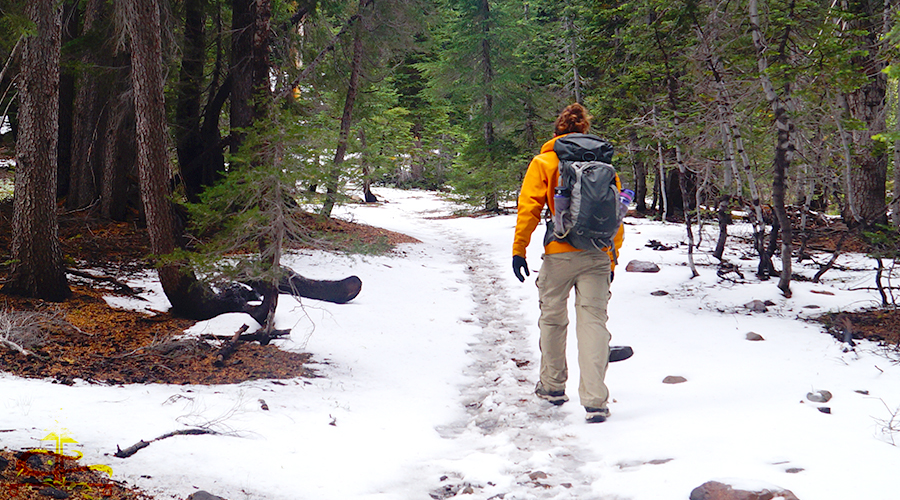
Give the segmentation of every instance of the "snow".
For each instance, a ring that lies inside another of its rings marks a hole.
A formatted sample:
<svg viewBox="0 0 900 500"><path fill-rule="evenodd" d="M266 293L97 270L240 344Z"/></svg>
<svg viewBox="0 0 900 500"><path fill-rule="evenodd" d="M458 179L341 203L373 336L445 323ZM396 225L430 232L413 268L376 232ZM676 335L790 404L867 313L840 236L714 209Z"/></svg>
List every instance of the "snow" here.
<svg viewBox="0 0 900 500"><path fill-rule="evenodd" d="M71 436L85 464L109 464L116 477L162 498L183 498L200 489L230 499L404 499L460 496L469 499L590 499L683 500L701 483L718 479L738 487L791 489L800 499L896 499L895 473L900 454L884 424L900 406L900 365L880 355L878 345L863 341L852 351L803 318L829 311L845 311L878 305L873 261L861 255L844 255L820 284L793 281L793 298L783 298L774 281L760 282L753 277L754 260L740 260L743 250L733 240L728 258L741 266L742 284L718 278L709 250L716 236L713 226L702 229L703 245L694 255L701 276L690 279L683 226L629 218L613 289L609 322L614 344L632 345L635 357L609 367L612 418L601 424L586 424L577 400L575 342L569 342L570 402L557 408L533 397L539 360L535 274L540 264L542 226L527 249L532 276L522 284L512 274L510 253L515 217L445 218L456 207L431 192L380 190L385 204L343 207L339 216L409 234L422 243L401 245L396 256L339 256L311 250L291 255L288 264L310 278L333 279L356 274L364 281L361 295L346 305L282 298L277 314L277 327L293 329L281 348L312 353L320 378L207 386L57 384L0 374L0 446L15 450L49 445L41 441L49 432ZM126 460L112 457L117 448L193 426L204 426L220 435L178 436L155 442ZM149 275L133 283L146 290L147 301L111 304L163 311L169 306ZM234 332L249 317L228 315L196 325L185 334ZM662 270L655 274L626 273L624 264L634 259L655 262ZM807 392L828 389L835 397L825 405L804 400ZM766 313L750 313L743 305L755 299L774 303ZM676 248L659 252L644 245L652 239ZM668 375L684 376L688 382L671 386L661 382ZM811 276L817 268L795 264L795 272ZM765 341L748 342L746 333L757 332ZM732 233L750 231L739 224Z"/></svg>

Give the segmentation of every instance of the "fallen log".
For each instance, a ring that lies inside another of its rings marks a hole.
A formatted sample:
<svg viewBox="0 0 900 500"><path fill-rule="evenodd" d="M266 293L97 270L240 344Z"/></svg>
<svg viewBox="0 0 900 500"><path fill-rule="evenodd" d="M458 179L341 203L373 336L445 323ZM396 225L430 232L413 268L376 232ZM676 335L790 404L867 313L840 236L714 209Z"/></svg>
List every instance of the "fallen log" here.
<svg viewBox="0 0 900 500"><path fill-rule="evenodd" d="M210 319L224 313L238 312L247 313L262 325L265 321L268 311L259 305L250 305L250 301L261 300L265 286L261 283L245 283L251 290L237 283L218 293L213 292L208 286L197 286L196 279L185 275L186 282L176 288L186 290L185 296L179 297L178 303L172 302L173 313L178 316L199 321ZM278 292L295 296L343 304L352 300L361 292L362 282L358 277L352 276L339 280L315 280L303 277L292 270L284 267L284 277L278 285Z"/></svg>
<svg viewBox="0 0 900 500"><path fill-rule="evenodd" d="M278 286L279 292L301 297L326 301L334 303L343 304L352 300L361 292L362 282L357 276L351 276L337 281L321 280L315 280L303 277L292 270L284 268L285 274Z"/></svg>

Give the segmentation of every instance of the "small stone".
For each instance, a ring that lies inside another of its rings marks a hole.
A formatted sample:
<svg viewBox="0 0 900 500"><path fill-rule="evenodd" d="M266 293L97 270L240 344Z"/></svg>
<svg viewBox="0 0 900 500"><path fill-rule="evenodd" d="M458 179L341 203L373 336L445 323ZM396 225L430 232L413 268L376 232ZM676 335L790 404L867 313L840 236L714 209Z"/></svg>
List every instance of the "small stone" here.
<svg viewBox="0 0 900 500"><path fill-rule="evenodd" d="M70 494L66 492L52 487L48 487L40 490L39 492L41 495L50 497L56 499L60 499L60 500L68 498Z"/></svg>
<svg viewBox="0 0 900 500"><path fill-rule="evenodd" d="M562 483L559 485L567 489L571 489L573 487L572 483Z"/></svg>
<svg viewBox="0 0 900 500"><path fill-rule="evenodd" d="M827 414L831 414L831 408L829 407L818 407L818 410L822 413Z"/></svg>
<svg viewBox="0 0 900 500"><path fill-rule="evenodd" d="M690 494L689 499L692 500L772 500L776 499L787 500L799 500L790 490L778 489L774 490L766 489L759 491L751 491L736 489L730 485L715 481L710 481L694 489Z"/></svg>
<svg viewBox="0 0 900 500"><path fill-rule="evenodd" d="M668 376L663 379L663 383L666 384L678 384L682 383L687 382L687 378L680 376Z"/></svg>
<svg viewBox="0 0 900 500"><path fill-rule="evenodd" d="M632 260L626 266L626 272L654 273L660 272L659 266L651 262L644 261Z"/></svg>
<svg viewBox="0 0 900 500"><path fill-rule="evenodd" d="M805 470L805 469L797 467L792 467L794 468L789 468L784 471L787 473L792 474L796 474L801 472Z"/></svg>
<svg viewBox="0 0 900 500"><path fill-rule="evenodd" d="M187 500L226 500L222 497L216 496L202 490L200 490L190 495Z"/></svg>
<svg viewBox="0 0 900 500"><path fill-rule="evenodd" d="M758 300L754 300L745 304L744 303L744 307L748 309L752 312L757 312L759 313L767 311L767 305L762 301Z"/></svg>
<svg viewBox="0 0 900 500"><path fill-rule="evenodd" d="M650 295L655 296L665 296L669 294L669 293L663 290L656 290L658 291L651 292Z"/></svg>
<svg viewBox="0 0 900 500"><path fill-rule="evenodd" d="M869 395L869 391L867 390L855 390L856 393L864 395ZM0 469L2 469L1 467Z"/></svg>
<svg viewBox="0 0 900 500"><path fill-rule="evenodd" d="M470 485L469 485L462 489L460 493L463 494L468 494L470 495L475 493L475 492L474 488Z"/></svg>
<svg viewBox="0 0 900 500"><path fill-rule="evenodd" d="M813 402L820 403L825 403L832 399L832 395L829 391L825 390L820 390L813 392L809 392L806 396L808 400Z"/></svg>
<svg viewBox="0 0 900 500"><path fill-rule="evenodd" d="M754 332L748 332L746 335L746 339L749 341L764 341L765 339L760 335Z"/></svg>
<svg viewBox="0 0 900 500"><path fill-rule="evenodd" d="M803 306L803 308L808 309L819 309L820 307L819 305L811 304L812 305L807 305Z"/></svg>
<svg viewBox="0 0 900 500"><path fill-rule="evenodd" d="M533 481L535 481L539 479L546 479L549 477L548 476L545 472L541 471L536 471L529 474L529 478Z"/></svg>

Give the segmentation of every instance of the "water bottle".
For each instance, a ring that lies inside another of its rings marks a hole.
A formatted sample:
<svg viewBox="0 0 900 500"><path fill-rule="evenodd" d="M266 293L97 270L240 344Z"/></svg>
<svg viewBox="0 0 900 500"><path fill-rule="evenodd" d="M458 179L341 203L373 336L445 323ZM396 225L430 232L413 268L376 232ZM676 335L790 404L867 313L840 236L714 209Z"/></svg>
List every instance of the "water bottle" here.
<svg viewBox="0 0 900 500"><path fill-rule="evenodd" d="M619 221L623 220L634 197L635 192L629 189L625 189L620 192L620 203L618 207L617 214Z"/></svg>
<svg viewBox="0 0 900 500"><path fill-rule="evenodd" d="M571 200L570 196L571 190L566 188L558 187L555 189L554 200L554 211L552 219L556 233L561 234L564 232L563 225L563 213L567 211L570 205Z"/></svg>

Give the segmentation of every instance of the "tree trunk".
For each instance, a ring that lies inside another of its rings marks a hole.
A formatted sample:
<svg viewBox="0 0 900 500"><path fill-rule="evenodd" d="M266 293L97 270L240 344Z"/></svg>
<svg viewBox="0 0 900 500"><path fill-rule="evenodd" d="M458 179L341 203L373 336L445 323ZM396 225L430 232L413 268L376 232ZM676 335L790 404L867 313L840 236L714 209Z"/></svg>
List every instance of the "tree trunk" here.
<svg viewBox="0 0 900 500"><path fill-rule="evenodd" d="M673 125L675 136L675 153L678 170L678 185L682 202L682 212L684 219L688 241L688 261L692 274L692 278L699 276L693 259L694 239L692 227L690 204L691 197L687 188L688 176L681 149L680 110L677 92L678 84L677 76L672 70L668 53L657 30L655 36L656 45L663 59L666 75L665 75L667 95L673 116Z"/></svg>
<svg viewBox="0 0 900 500"><path fill-rule="evenodd" d="M138 187L136 187L133 179L137 178L136 162L137 152L136 119L130 79L127 75L116 73L115 85L111 87L115 97L110 98L105 104L107 110L102 112L102 119L98 124L98 143L102 140L103 148L101 162L102 173L101 202L101 215L105 218L123 222L128 219L130 206L143 213Z"/></svg>
<svg viewBox="0 0 900 500"><path fill-rule="evenodd" d="M103 67L114 67L111 57L105 47L96 47L85 52L81 59L81 68L74 106L71 164L66 205L69 210L81 209L91 204L98 195L102 196L104 187L100 184L103 178L103 154L108 144L105 129L110 106L115 102L116 89L107 82L115 80L114 72L101 69ZM85 6L83 32L87 35L98 34L98 38L105 39L112 35L104 27L109 21L109 13L108 4L102 0L89 0ZM101 211L104 204L108 207L112 202L101 198ZM108 217L110 212L106 211L104 215Z"/></svg>
<svg viewBox="0 0 900 500"><path fill-rule="evenodd" d="M900 137L894 143L893 186L892 220L894 229L900 231ZM900 106L898 106L896 111L895 122L895 133L900 133ZM897 82L897 91L899 97L900 95L900 79Z"/></svg>
<svg viewBox="0 0 900 500"><path fill-rule="evenodd" d="M657 192L659 196L658 201L655 195L654 205L659 202L659 212L662 220L669 210L666 192L665 160L662 143L658 139L657 144L657 177L656 182ZM659 126L658 122L659 108L654 104L652 116L652 122L655 129Z"/></svg>
<svg viewBox="0 0 900 500"><path fill-rule="evenodd" d="M573 19L567 14L564 19L568 40L567 47L566 47L572 69L572 79L573 95L576 103L583 104L583 98L581 88L581 79L578 68L577 59L577 40L575 26ZM566 7L570 7L567 2Z"/></svg>
<svg viewBox="0 0 900 500"><path fill-rule="evenodd" d="M774 209L781 231L781 252L782 270L778 286L786 297L791 297L790 282L791 278L792 240L791 222L787 215L784 204L785 196L785 174L790 165L793 148L791 141L792 126L786 103L790 98L790 83L786 82L781 97L776 93L772 84L767 75L768 63L764 50L764 44L760 32L757 0L750 0L749 7L752 36L757 54L759 77L767 99L774 112L776 131L776 142L773 183L773 201ZM788 39L789 25L785 28L784 39ZM779 56L784 59L786 55L782 52Z"/></svg>
<svg viewBox="0 0 900 500"><path fill-rule="evenodd" d="M58 120L61 20L58 4L55 0L33 0L26 5L26 14L34 25L34 34L26 38L22 58L22 66L18 81L19 95L19 128L17 137L13 229L11 252L13 263L3 292L61 302L71 294L62 265L62 255L59 244L56 206Z"/></svg>
<svg viewBox="0 0 900 500"><path fill-rule="evenodd" d="M161 256L169 255L175 250L178 231L171 201L170 174L166 140L167 135L163 86L165 77L161 48L160 17L158 3L152 0L129 0L125 3L126 21L132 42L132 62L136 119L139 180L152 253ZM170 262L159 267L158 272L163 289L176 314L191 318L209 317L234 310L214 301L210 290L199 282L184 263Z"/></svg>
<svg viewBox="0 0 900 500"><path fill-rule="evenodd" d="M61 68L59 88L59 137L57 149L57 197L62 197L68 195L72 155L74 102L76 93L75 80L76 79L71 57L61 53ZM61 46L65 46L78 36L79 12L75 2L68 0L62 3L63 15L63 28L61 34Z"/></svg>
<svg viewBox="0 0 900 500"><path fill-rule="evenodd" d="M187 198L193 202L199 201L199 195L204 186L203 163L197 160L203 155L205 147L201 133L201 100L203 95L204 67L206 54L205 19L204 11L206 0L185 0L184 5L184 45L178 84L176 91L175 135L179 164Z"/></svg>
<svg viewBox="0 0 900 500"><path fill-rule="evenodd" d="M483 77L482 83L484 91L484 113L485 121L483 130L488 163L486 167L491 176L495 170L494 159L495 155L494 150L495 134L494 127L493 98L494 72L491 60L490 27L491 18L489 0L480 0L478 18L481 25L482 34L481 45L481 61ZM484 201L486 211L499 211L499 195L496 190L495 182L491 181Z"/></svg>
<svg viewBox="0 0 900 500"><path fill-rule="evenodd" d="M348 146L350 130L352 123L352 114L359 88L359 78L362 60L363 45L362 36L362 27L357 24L354 29L353 48L353 53L351 61L350 76L347 93L342 114L338 142L334 158L329 170L326 182L326 195L322 210L323 215L330 217L338 196L339 182L342 168ZM359 11L360 15L372 0L359 0Z"/></svg>
<svg viewBox="0 0 900 500"><path fill-rule="evenodd" d="M367 151L367 144L365 130L361 127L359 130L359 136L362 153L361 157L363 184L363 196L366 203L375 203L379 201L371 190L373 169L370 163Z"/></svg>
<svg viewBox="0 0 900 500"><path fill-rule="evenodd" d="M711 54L707 59L707 64L714 77L716 84L719 113L723 118L727 136L725 143L726 151L734 172L736 194L740 194L740 179L737 166L734 160L735 153L740 157L751 197L751 218L754 235L754 243L759 259L757 271L757 276L764 280L774 274L774 267L765 250L765 225L759 193L749 156L744 147L743 137L739 127L736 122L731 102L730 94L720 69L722 64L719 58Z"/></svg>
<svg viewBox="0 0 900 500"><path fill-rule="evenodd" d="M883 71L887 63L879 53L879 46L884 35L884 17L880 15L887 4L881 0L863 0L856 2L850 2L849 9L854 16L848 27L858 35L851 35L857 42L857 50L851 60L858 71L866 76L867 82L846 96L847 106L850 116L864 124L863 131L853 133L853 154L852 163L856 168L851 169L850 188L853 194L852 209L857 222L865 229L877 224L886 224L886 190L888 155L881 142L871 138L886 131L886 103L887 77Z"/></svg>
<svg viewBox="0 0 900 500"><path fill-rule="evenodd" d="M638 142L637 135L632 129L629 133L629 137L633 162L633 168L635 187L634 185L635 195L636 211L644 214L647 210L646 202L647 192L647 175L648 169L642 154L640 145Z"/></svg>
<svg viewBox="0 0 900 500"><path fill-rule="evenodd" d="M728 226L732 221L730 209L731 196L727 194L721 197L719 201L717 210L718 218L719 234L713 256L720 261L724 261L723 257L728 235Z"/></svg>

